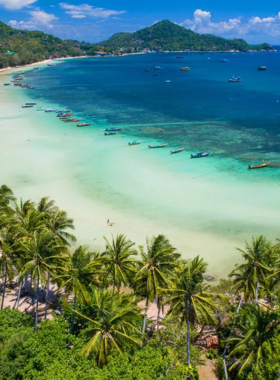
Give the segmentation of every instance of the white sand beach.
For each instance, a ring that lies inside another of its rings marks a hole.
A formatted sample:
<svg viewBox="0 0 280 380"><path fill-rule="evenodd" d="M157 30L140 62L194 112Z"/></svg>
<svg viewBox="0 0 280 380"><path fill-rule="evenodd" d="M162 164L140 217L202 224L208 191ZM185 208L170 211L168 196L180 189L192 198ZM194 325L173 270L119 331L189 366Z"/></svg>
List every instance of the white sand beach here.
<svg viewBox="0 0 280 380"><path fill-rule="evenodd" d="M251 239L252 235L266 234L273 241L279 234L280 194L277 183L244 182L236 177L230 178L217 173L213 168L209 169L212 162L205 160L200 172L208 175L199 175L194 168L186 172L176 171L170 162L169 150L160 152L157 156L145 146L127 147L128 138L120 136L116 139L105 140L99 125L87 129L61 123L54 115L36 111L36 107L29 109L20 108L28 99L28 91L12 86L2 86L6 81L10 81L9 71L0 74L0 138L1 184L6 184L12 188L16 196L37 201L42 197L48 195L75 220L76 232L79 244L86 244L92 249L100 250L104 247L103 236L110 237L111 234L124 233L138 245L145 244L145 238L161 233L166 235L182 254L185 259L199 254L209 262L209 273L225 277L236 262L240 261L240 255L234 247L244 247L244 239ZM115 225L107 225L107 218ZM165 166L160 164L159 159L164 160ZM47 106L38 102L37 106Z"/></svg>

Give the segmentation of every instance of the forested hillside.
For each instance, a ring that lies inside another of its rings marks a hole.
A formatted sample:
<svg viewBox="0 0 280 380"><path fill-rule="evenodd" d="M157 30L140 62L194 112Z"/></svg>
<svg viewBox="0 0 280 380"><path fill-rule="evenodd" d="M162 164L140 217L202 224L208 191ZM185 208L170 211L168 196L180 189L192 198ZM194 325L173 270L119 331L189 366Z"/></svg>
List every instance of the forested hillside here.
<svg viewBox="0 0 280 380"><path fill-rule="evenodd" d="M273 50L272 46L267 44L262 44L254 47L250 45L242 39L233 39L231 40L207 34L199 34L192 31L170 21L164 20L134 33L117 33L107 40L100 43L100 47L106 50L116 50L120 49L129 50L140 51L144 49L156 50L183 51L181 50L210 51L225 51L234 50L245 51L253 49L256 50Z"/></svg>
<svg viewBox="0 0 280 380"><path fill-rule="evenodd" d="M83 51L88 51L93 46L89 44L75 44L71 41L64 41L52 35L37 31L18 30L11 27L0 21L0 68L32 63L44 60L56 53L59 57L72 56L78 56L83 55Z"/></svg>

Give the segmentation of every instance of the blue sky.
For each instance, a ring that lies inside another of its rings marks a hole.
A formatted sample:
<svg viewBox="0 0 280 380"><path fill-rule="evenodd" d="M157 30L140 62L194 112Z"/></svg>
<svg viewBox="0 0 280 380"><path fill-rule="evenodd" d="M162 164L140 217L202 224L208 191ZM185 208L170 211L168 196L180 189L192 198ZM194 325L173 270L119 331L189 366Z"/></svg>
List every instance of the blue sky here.
<svg viewBox="0 0 280 380"><path fill-rule="evenodd" d="M99 42L120 31L126 31L133 32L163 19L167 19L200 33L209 33L229 38L243 38L250 43L266 42L280 45L280 2L275 0L264 1L240 0L228 2L224 0L195 0L178 0L174 1L158 0L143 0L139 1L123 0L114 1L110 0L86 0L82 1L76 0L0 0L0 20L5 22L16 28L35 30L42 30L62 38L70 38L92 42Z"/></svg>

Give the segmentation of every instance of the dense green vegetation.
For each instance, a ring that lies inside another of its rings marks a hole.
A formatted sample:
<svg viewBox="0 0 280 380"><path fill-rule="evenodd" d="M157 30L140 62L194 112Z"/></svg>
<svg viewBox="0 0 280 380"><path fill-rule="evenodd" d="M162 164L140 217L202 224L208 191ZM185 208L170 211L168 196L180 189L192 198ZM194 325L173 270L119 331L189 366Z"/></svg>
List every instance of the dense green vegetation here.
<svg viewBox="0 0 280 380"><path fill-rule="evenodd" d="M188 50L203 51L222 51L235 50L244 51L252 49L257 50L271 50L273 46L266 44L259 45L253 47L241 39L235 39L231 40L211 35L199 34L166 20L164 20L134 33L117 33L107 40L98 44L101 48L112 51L122 49L125 51L141 51L146 48L147 49L159 51L163 50L176 51Z"/></svg>
<svg viewBox="0 0 280 380"><path fill-rule="evenodd" d="M84 43L76 43L72 41L64 41L52 35L37 31L18 30L11 27L0 21L0 68L9 66L24 65L44 60L56 53L58 57L75 56L81 56L85 50L88 54L93 54L92 45ZM15 54L10 54L6 52L11 52Z"/></svg>
<svg viewBox="0 0 280 380"><path fill-rule="evenodd" d="M0 270L1 288L0 335L0 380L134 380L165 379L170 380L199 379L196 367L199 363L202 351L198 344L206 329L212 326L220 338L219 346L208 350L207 357L215 361L220 379L243 380L278 380L280 357L280 325L279 292L280 276L279 243L273 245L262 236L255 238L240 251L244 262L235 267L229 278L211 286L205 279L207 263L200 257L182 261L181 256L165 236L159 235L147 240L147 244L136 249L135 244L122 235L113 236L111 241L105 239L104 252L92 252L82 245L73 250L70 245L77 240L71 232L74 228L73 220L47 197L41 199L37 205L30 200L17 202L11 190L4 184L0 189ZM166 317L149 320L145 307L142 311L138 303L142 300L147 307L155 301L159 312L164 306L167 310ZM12 309L4 307L8 286L14 280L18 285ZM31 298L33 293L33 306L24 313L17 310L22 296ZM50 284L56 285L56 300L49 305ZM50 308L55 311L51 321L47 316ZM39 301L42 290L45 300L44 305ZM29 287L29 295L21 293Z"/></svg>
<svg viewBox="0 0 280 380"><path fill-rule="evenodd" d="M72 57L84 55L95 55L98 51L120 54L141 51L147 49L159 51L163 50L176 51L182 50L211 51L224 51L233 50L246 51L251 49L258 50L269 50L273 49L271 45L263 44L253 47L241 39L228 40L223 38L210 35L201 35L171 22L166 20L133 33L117 33L107 40L96 44L91 44L74 40L68 40L64 41L52 35L37 31L18 30L11 27L0 21L0 68L11 66L23 65L41 61L50 57L64 57L68 56Z"/></svg>

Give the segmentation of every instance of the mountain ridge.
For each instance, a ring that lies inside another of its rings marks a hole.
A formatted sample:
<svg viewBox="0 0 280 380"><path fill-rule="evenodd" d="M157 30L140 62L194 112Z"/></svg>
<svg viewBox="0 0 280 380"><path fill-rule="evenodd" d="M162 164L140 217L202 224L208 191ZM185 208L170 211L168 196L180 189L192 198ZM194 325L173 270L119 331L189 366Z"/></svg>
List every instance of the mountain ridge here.
<svg viewBox="0 0 280 380"><path fill-rule="evenodd" d="M268 51L273 50L272 46L266 43L254 46L250 45L244 39L228 39L208 34L200 34L185 28L168 20L164 20L147 27L133 33L123 32L117 33L110 37L110 38L95 45L106 50L127 50L131 52L138 51L145 49L160 51L181 51L185 50L206 51L225 51L236 50L240 51L257 50L263 50Z"/></svg>

